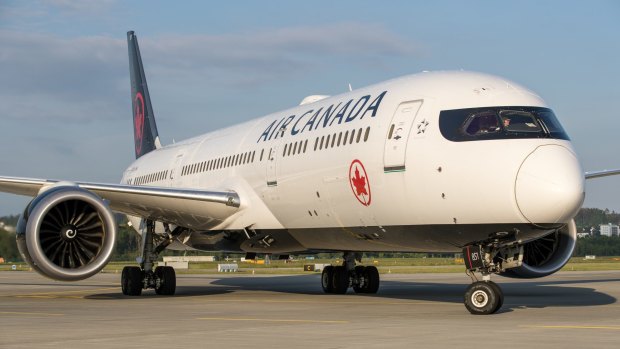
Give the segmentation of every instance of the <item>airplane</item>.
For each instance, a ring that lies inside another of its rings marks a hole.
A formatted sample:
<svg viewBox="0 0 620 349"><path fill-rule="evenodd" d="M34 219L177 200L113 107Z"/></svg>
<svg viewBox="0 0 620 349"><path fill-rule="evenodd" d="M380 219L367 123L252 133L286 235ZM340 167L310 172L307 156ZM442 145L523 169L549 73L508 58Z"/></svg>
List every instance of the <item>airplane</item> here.
<svg viewBox="0 0 620 349"><path fill-rule="evenodd" d="M52 279L66 281L83 280L101 271L110 259L117 232L114 212L124 213L142 239L138 266L125 266L121 274L122 294L139 297L144 289L154 289L157 294L174 295L177 281L173 267L153 265L164 249L189 249L243 253L249 258L260 254L285 256L293 254L343 253L343 265L324 267L320 284L325 293L346 294L351 287L355 293L377 294L381 280L377 268L361 264L364 252L420 252L463 253L466 272L473 280L464 293L464 305L471 314L493 314L501 308L504 298L501 288L490 279L493 274L522 278L540 278L556 272L566 264L574 250L577 230L573 219L584 201L586 179L620 174L620 169L584 173L569 138L556 116L540 96L518 84L500 77L468 71L436 71L404 76L334 96L316 95L305 97L298 106L170 145L161 145L136 35L132 30L127 33L136 160L124 171L120 184L110 184L9 177L0 177L0 191L34 197L19 219L16 237L21 255L35 271Z"/></svg>

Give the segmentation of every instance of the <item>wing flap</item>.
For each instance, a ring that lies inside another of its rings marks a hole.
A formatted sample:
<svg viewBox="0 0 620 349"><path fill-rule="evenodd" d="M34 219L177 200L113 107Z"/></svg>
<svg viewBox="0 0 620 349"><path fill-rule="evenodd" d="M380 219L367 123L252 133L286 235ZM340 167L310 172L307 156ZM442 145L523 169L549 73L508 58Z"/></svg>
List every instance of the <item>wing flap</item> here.
<svg viewBox="0 0 620 349"><path fill-rule="evenodd" d="M210 229L220 224L240 209L240 199L237 193L233 191L213 191L142 186L132 186L120 184L80 183L67 183L67 185L75 185L93 192L108 202L111 209L118 212L170 223L196 229ZM6 177L0 177L0 191L20 195L35 196L45 187L60 183L61 181L24 178Z"/></svg>

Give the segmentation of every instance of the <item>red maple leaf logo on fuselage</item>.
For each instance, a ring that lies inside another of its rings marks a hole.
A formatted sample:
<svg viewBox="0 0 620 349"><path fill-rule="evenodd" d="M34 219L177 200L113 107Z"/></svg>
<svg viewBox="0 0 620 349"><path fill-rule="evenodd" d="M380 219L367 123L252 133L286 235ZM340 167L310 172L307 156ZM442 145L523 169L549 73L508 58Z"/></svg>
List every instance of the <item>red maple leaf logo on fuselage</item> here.
<svg viewBox="0 0 620 349"><path fill-rule="evenodd" d="M371 196L370 183L364 166L361 161L356 159L351 164L349 168L349 180L352 191L356 198L361 204L365 206L369 206L371 202Z"/></svg>
<svg viewBox="0 0 620 349"><path fill-rule="evenodd" d="M360 177L359 168L356 167L355 171L355 175L351 180L355 188L356 194L357 195L368 195L368 193L366 189L366 178L363 176Z"/></svg>

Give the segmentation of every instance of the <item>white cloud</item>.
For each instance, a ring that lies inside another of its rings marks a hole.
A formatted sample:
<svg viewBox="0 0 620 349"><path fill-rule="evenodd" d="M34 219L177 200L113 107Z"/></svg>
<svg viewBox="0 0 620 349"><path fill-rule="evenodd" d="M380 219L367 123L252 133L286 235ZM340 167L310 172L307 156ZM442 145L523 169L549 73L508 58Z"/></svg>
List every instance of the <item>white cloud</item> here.
<svg viewBox="0 0 620 349"><path fill-rule="evenodd" d="M381 26L352 23L344 23L313 27L299 27L247 33L220 35L170 35L154 38L138 36L148 75L156 75L160 84L184 85L204 81L221 86L254 86L285 78L298 78L338 62L353 65L366 64L371 61L416 55L416 50L410 42L391 33ZM0 30L0 76L4 77L0 89L0 99L7 102L0 106L0 116L21 119L55 119L70 122L81 122L101 118L103 114L122 114L128 103L128 71L126 40L102 36L92 36L69 38L53 35ZM67 6L74 2L57 0Z"/></svg>
<svg viewBox="0 0 620 349"><path fill-rule="evenodd" d="M71 13L99 13L104 10L108 9L118 1L116 0L41 0L42 4L59 9L59 10Z"/></svg>

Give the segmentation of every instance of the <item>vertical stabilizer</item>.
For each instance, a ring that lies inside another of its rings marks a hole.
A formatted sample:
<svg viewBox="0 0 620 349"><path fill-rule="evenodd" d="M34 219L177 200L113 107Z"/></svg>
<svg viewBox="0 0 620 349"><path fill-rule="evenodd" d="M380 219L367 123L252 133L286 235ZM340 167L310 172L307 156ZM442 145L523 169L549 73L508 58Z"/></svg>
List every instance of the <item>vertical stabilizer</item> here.
<svg viewBox="0 0 620 349"><path fill-rule="evenodd" d="M138 44L136 36L133 31L128 31L127 35L129 58L129 62L131 85L131 91L133 115L135 151L136 159L151 151L161 147L153 111Z"/></svg>

